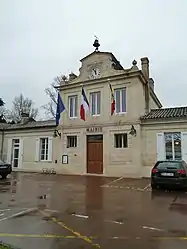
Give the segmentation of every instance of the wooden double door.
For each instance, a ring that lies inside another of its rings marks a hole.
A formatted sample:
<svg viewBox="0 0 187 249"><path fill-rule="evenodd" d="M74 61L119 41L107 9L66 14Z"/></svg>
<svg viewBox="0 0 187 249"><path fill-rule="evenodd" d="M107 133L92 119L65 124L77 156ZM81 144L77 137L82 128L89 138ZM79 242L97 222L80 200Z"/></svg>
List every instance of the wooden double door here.
<svg viewBox="0 0 187 249"><path fill-rule="evenodd" d="M103 135L88 135L87 138L87 173L98 174L103 174Z"/></svg>

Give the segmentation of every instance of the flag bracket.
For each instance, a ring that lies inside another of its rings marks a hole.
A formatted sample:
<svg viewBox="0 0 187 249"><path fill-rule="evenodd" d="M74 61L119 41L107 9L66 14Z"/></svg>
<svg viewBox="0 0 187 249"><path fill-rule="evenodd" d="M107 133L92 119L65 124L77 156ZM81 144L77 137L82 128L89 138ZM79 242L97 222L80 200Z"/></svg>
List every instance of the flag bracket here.
<svg viewBox="0 0 187 249"><path fill-rule="evenodd" d="M56 138L57 137L61 137L61 133L56 129L54 131L54 137Z"/></svg>

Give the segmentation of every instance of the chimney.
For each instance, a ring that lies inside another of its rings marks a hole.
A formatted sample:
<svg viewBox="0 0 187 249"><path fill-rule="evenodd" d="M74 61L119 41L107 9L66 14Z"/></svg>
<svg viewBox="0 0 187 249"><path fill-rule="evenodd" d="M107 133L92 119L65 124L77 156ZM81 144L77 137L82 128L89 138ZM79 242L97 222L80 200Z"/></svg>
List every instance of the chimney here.
<svg viewBox="0 0 187 249"><path fill-rule="evenodd" d="M142 59L141 57L141 69L143 74L148 81L149 79L149 59L147 57L143 57Z"/></svg>
<svg viewBox="0 0 187 249"><path fill-rule="evenodd" d="M150 90L149 75L149 59L147 57L143 57L142 59L141 57L141 69L144 76L147 82L147 84L145 84L145 113L148 113L149 111L150 94Z"/></svg>
<svg viewBox="0 0 187 249"><path fill-rule="evenodd" d="M21 124L24 124L28 122L29 120L29 113L23 112L21 114Z"/></svg>
<svg viewBox="0 0 187 249"><path fill-rule="evenodd" d="M149 78L149 83L150 87L154 92L154 80L151 78Z"/></svg>

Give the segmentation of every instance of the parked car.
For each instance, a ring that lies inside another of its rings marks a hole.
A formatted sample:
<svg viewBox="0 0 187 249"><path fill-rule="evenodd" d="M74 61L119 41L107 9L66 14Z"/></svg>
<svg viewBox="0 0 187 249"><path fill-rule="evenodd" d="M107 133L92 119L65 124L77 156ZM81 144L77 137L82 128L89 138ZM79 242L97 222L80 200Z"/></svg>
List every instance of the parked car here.
<svg viewBox="0 0 187 249"><path fill-rule="evenodd" d="M5 178L6 180L6 178L9 173L10 175L12 171L12 167L11 164L7 163L0 159L0 174L4 180Z"/></svg>
<svg viewBox="0 0 187 249"><path fill-rule="evenodd" d="M187 165L185 161L181 160L167 160L163 161L157 161L155 165L152 170L151 175L151 185L152 189L156 189L159 187L176 187L187 188Z"/></svg>

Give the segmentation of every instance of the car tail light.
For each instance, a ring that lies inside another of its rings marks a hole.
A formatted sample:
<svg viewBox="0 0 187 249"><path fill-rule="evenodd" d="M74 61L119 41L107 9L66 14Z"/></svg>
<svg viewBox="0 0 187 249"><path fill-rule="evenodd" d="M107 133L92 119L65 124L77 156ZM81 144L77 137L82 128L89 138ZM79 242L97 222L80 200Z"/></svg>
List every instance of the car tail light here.
<svg viewBox="0 0 187 249"><path fill-rule="evenodd" d="M177 173L184 175L186 175L186 171L182 169L183 170L177 170Z"/></svg>
<svg viewBox="0 0 187 249"><path fill-rule="evenodd" d="M159 171L156 169L152 169L152 173L155 173Z"/></svg>

